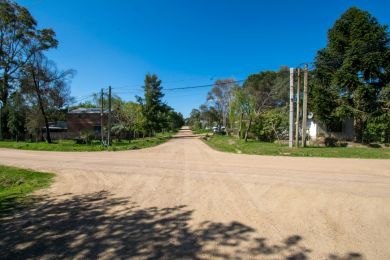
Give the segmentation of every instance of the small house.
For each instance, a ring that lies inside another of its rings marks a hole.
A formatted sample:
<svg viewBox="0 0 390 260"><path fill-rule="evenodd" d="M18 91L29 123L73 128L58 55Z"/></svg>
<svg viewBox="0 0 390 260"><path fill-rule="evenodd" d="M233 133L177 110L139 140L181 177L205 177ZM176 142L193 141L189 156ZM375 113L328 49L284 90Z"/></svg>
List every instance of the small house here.
<svg viewBox="0 0 390 260"><path fill-rule="evenodd" d="M73 110L72 110L67 113L67 120L68 138L74 138L78 137L83 133L93 133L96 137L100 137L102 125L106 125L107 121L108 110L103 110L103 114L100 108L78 108Z"/></svg>
<svg viewBox="0 0 390 260"><path fill-rule="evenodd" d="M328 136L336 138L339 140L346 141L351 141L353 140L355 135L354 128L354 122L353 118L349 118L342 121L339 125L335 126L334 125L332 129L330 129L323 124L316 121L312 119L308 119L308 131L309 135L312 140L316 140L319 135Z"/></svg>

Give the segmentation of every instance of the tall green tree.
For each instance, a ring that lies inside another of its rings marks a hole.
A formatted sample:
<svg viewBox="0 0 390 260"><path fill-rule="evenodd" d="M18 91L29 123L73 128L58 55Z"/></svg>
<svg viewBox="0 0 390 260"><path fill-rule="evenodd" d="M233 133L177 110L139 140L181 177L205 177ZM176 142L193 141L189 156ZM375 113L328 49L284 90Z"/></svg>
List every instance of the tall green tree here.
<svg viewBox="0 0 390 260"><path fill-rule="evenodd" d="M0 99L3 103L2 116L3 121L1 125L3 129L2 133L8 134L7 120L8 118L8 106L7 106L9 95L17 83L18 75L23 68L31 59L35 53L56 47L58 43L55 37L55 32L51 29L38 29L36 20L34 19L26 8L20 6L16 3L8 0L0 0L0 76L1 80Z"/></svg>
<svg viewBox="0 0 390 260"><path fill-rule="evenodd" d="M316 83L313 87L311 95L314 100L311 104L317 118L330 125L352 116L355 120L355 133L358 141L365 141L364 134L368 123L375 117L380 117L384 113L390 113L381 98L390 81L390 57L388 27L380 24L374 16L353 6L345 12L335 23L328 33L328 42L326 47L317 53L315 64Z"/></svg>
<svg viewBox="0 0 390 260"><path fill-rule="evenodd" d="M286 106L288 99L288 88L289 74L288 67L282 66L279 71L265 71L255 74L250 75L244 83L243 88L249 100L254 99L250 102L247 101L245 106L248 111L249 119L245 133L245 141L248 137L248 133L250 130L252 125L253 119L256 119L257 126L261 120L265 120L266 118L263 114L273 109ZM252 110L250 113L248 109Z"/></svg>
<svg viewBox="0 0 390 260"><path fill-rule="evenodd" d="M147 74L144 81L144 98L136 97L141 105L142 103L142 108L145 119L144 126L145 132L152 136L155 132L161 131L161 120L160 113L166 112L161 99L165 96L162 92L161 80L158 79L157 75L153 74Z"/></svg>

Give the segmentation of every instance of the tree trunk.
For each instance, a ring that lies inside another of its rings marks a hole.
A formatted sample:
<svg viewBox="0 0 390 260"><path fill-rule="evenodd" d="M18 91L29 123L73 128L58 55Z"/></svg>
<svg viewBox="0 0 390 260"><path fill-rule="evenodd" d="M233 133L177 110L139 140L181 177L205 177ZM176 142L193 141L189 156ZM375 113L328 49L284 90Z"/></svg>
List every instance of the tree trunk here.
<svg viewBox="0 0 390 260"><path fill-rule="evenodd" d="M0 126L1 127L0 132L0 140L8 136L9 131L7 121L8 123L8 111L7 104L9 92L8 91L8 79L6 72L4 74L2 87L1 92L1 96L2 106L0 111L1 115L1 119Z"/></svg>
<svg viewBox="0 0 390 260"><path fill-rule="evenodd" d="M252 117L250 117L249 121L248 126L245 133L245 142L247 142L248 136L249 131L251 126L252 121Z"/></svg>
<svg viewBox="0 0 390 260"><path fill-rule="evenodd" d="M46 113L45 112L41 95L39 84L35 77L35 75L33 72L33 79L36 92L39 106L40 109L43 117L44 117L46 133L46 139L47 143L52 143L50 134L49 125L49 124Z"/></svg>
<svg viewBox="0 0 390 260"><path fill-rule="evenodd" d="M52 143L51 137L50 135L49 124L47 116L44 109L41 97L39 93L37 93L38 95L38 101L39 105L42 115L44 118L46 133L46 139L47 143Z"/></svg>
<svg viewBox="0 0 390 260"><path fill-rule="evenodd" d="M364 137L363 133L364 129L364 123L363 119L359 118L360 119L355 119L355 138L356 142L364 143Z"/></svg>
<svg viewBox="0 0 390 260"><path fill-rule="evenodd" d="M279 142L280 140L280 138L278 132L277 133L276 128L274 124L273 123L272 128L276 137Z"/></svg>
<svg viewBox="0 0 390 260"><path fill-rule="evenodd" d="M46 137L47 143L52 143L51 137L50 134L49 125L47 117L43 111L44 110L41 110L44 115L43 114L45 122L46 133Z"/></svg>

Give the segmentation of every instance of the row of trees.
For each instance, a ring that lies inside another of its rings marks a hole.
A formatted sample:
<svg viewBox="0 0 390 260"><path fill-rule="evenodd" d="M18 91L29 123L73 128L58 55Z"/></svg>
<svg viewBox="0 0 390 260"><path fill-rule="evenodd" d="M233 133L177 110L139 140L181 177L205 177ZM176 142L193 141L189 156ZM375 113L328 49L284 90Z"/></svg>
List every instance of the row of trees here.
<svg viewBox="0 0 390 260"><path fill-rule="evenodd" d="M367 12L354 7L345 12L328 32L328 42L325 48L318 51L314 64L314 69L310 72L309 89L309 110L314 112L314 120L324 124L329 132L337 131L343 120L353 117L355 124L356 141L363 142L377 141L390 143L390 54L388 29L387 25L380 25L377 20ZM288 126L287 117L289 71L285 66L278 71L266 71L251 75L247 78L241 86L234 79L218 80L208 94L206 103L199 108L192 111L188 122L194 128L207 127L221 125L227 129L227 133L236 135L247 140L248 136L252 135L258 139L270 141L286 138Z"/></svg>
<svg viewBox="0 0 390 260"><path fill-rule="evenodd" d="M288 99L288 89L284 86L288 85L289 75L289 71L287 67L282 67L278 72L267 71L256 74L250 75L241 87L235 79L217 80L207 96L207 102L198 109L193 109L189 118L189 124L194 128L210 128L213 126L223 126L228 133L247 140L250 134L261 140L271 140L283 138L286 121L286 106Z"/></svg>
<svg viewBox="0 0 390 260"><path fill-rule="evenodd" d="M69 83L75 72L71 70L59 70L54 62L45 57L45 52L58 46L58 42L52 29L38 29L36 20L32 17L27 9L9 0L0 0L0 101L0 139L13 139L18 140L23 139L30 134L32 140L45 140L51 144L51 138L49 128L49 121L66 121L66 113L70 105L74 103L74 99L71 97ZM152 136L157 132L172 130L181 127L184 123L183 116L161 101L163 97L161 82L156 75L147 74L145 79L144 90L144 97L137 97L137 102L126 102L117 97L112 98L113 108L113 124L112 131L118 138L133 135ZM93 100L73 107L100 107L100 96L96 95ZM107 106L107 95L104 102Z"/></svg>

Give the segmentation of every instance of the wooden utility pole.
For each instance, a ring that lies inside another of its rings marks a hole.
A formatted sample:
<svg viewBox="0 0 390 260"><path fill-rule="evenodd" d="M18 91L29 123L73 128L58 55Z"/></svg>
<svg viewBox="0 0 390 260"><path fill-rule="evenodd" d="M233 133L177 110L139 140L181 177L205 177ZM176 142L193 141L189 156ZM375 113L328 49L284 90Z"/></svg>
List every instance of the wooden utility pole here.
<svg viewBox="0 0 390 260"><path fill-rule="evenodd" d="M290 68L290 91L289 114L289 147L292 148L293 146L293 128L294 120L293 116L294 112L294 74L294 68Z"/></svg>
<svg viewBox="0 0 390 260"><path fill-rule="evenodd" d="M303 99L303 103L302 128L302 146L305 147L306 145L306 138L307 120L307 108L308 90L308 66L306 63L304 70L304 84Z"/></svg>
<svg viewBox="0 0 390 260"><path fill-rule="evenodd" d="M297 78L298 76L297 83L296 101L296 123L295 121L296 126L295 138L295 143L296 147L299 147L299 122L300 104L300 86L301 74L301 70L299 67L297 70Z"/></svg>
<svg viewBox="0 0 390 260"><path fill-rule="evenodd" d="M103 89L101 89L101 142L103 146L104 144L104 96Z"/></svg>
<svg viewBox="0 0 390 260"><path fill-rule="evenodd" d="M111 144L111 86L109 86L108 101L108 128L107 145L110 146Z"/></svg>

